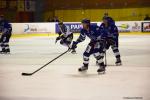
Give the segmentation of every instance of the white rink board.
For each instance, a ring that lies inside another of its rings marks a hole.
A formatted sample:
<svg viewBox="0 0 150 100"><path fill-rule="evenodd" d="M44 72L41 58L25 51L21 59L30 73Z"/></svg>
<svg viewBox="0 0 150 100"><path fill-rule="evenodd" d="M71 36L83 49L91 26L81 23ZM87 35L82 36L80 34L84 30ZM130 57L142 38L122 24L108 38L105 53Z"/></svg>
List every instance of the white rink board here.
<svg viewBox="0 0 150 100"><path fill-rule="evenodd" d="M40 33L40 34L45 33L54 33L52 34L56 33L57 27L56 28L57 24L58 23L12 23L13 33L14 34L21 34ZM150 22L148 21L116 21L115 23L118 28L119 32L141 32L142 26L142 22ZM69 30L80 30L81 27L77 27L77 26L81 24L80 22L63 22L66 24L70 24L70 26L74 26L74 27L70 27L71 29ZM102 23L100 22L93 22L91 23L96 23L98 26ZM76 27L75 26L73 25L76 25ZM148 24L149 26L149 23Z"/></svg>
<svg viewBox="0 0 150 100"><path fill-rule="evenodd" d="M115 23L118 28L119 31L122 32L141 32L142 26L142 22L144 21L116 21ZM100 23L99 21L98 26L100 26L101 22Z"/></svg>

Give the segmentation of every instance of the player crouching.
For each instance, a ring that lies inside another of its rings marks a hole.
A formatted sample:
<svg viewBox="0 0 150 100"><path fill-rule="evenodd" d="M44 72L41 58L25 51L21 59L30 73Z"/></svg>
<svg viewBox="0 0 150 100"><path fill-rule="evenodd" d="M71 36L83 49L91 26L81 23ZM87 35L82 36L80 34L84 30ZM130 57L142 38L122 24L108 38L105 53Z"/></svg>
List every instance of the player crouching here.
<svg viewBox="0 0 150 100"><path fill-rule="evenodd" d="M82 72L88 70L89 61L89 57L93 54L97 61L98 61L99 69L96 71L99 73L104 73L105 71L105 66L101 55L99 51L103 50L103 48L101 46L102 32L100 31L98 26L96 25L92 25L90 24L90 20L86 19L82 20L83 29L81 29L80 35L76 41L74 41L72 46L71 49L73 49L77 48L77 44L84 41L86 37L86 36L90 38L90 43L88 44L86 49L84 53L83 54L83 66L78 69L79 72Z"/></svg>
<svg viewBox="0 0 150 100"><path fill-rule="evenodd" d="M68 47L69 49L73 39L73 34L74 33L70 32L69 26L68 28L65 24L62 23L64 22L60 22L58 23L59 29L58 35L59 33L59 35L56 39L55 43L58 43L56 42L60 40L60 44ZM73 48L72 53L76 53L75 48L74 50Z"/></svg>

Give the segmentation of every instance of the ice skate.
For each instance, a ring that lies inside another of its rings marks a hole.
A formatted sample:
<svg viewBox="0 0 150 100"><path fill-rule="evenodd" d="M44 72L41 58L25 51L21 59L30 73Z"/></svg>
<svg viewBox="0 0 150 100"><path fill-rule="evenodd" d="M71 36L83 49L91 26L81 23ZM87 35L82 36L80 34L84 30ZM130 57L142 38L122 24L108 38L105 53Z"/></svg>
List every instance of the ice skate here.
<svg viewBox="0 0 150 100"><path fill-rule="evenodd" d="M77 70L80 72L87 71L88 70L88 66L89 65L85 64Z"/></svg>
<svg viewBox="0 0 150 100"><path fill-rule="evenodd" d="M6 50L4 49L3 48L1 52L0 50L0 54L5 54Z"/></svg>
<svg viewBox="0 0 150 100"><path fill-rule="evenodd" d="M116 66L121 66L122 64L121 59L119 57L116 62L115 61Z"/></svg>
<svg viewBox="0 0 150 100"><path fill-rule="evenodd" d="M10 54L10 49L6 49L5 54Z"/></svg>
<svg viewBox="0 0 150 100"><path fill-rule="evenodd" d="M72 54L76 54L76 50L74 48L71 52Z"/></svg>
<svg viewBox="0 0 150 100"><path fill-rule="evenodd" d="M99 69L97 70L98 74L104 74L106 69L105 70L106 65L105 67L104 63L103 63L99 65Z"/></svg>
<svg viewBox="0 0 150 100"><path fill-rule="evenodd" d="M0 54L4 54L4 51L0 51Z"/></svg>

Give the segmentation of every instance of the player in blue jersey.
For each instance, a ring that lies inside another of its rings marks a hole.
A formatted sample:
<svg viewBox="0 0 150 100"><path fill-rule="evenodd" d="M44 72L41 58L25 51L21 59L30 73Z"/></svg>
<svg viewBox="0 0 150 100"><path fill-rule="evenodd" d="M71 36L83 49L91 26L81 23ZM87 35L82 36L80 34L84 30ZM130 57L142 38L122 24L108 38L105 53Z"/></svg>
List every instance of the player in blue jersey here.
<svg viewBox="0 0 150 100"><path fill-rule="evenodd" d="M98 73L105 72L105 66L101 55L99 51L102 51L103 49L103 45L102 47L103 41L103 36L101 31L100 31L98 26L96 25L92 25L90 24L90 20L86 19L85 19L81 21L83 22L82 23L83 29L81 29L80 35L77 40L73 42L71 49L73 49L77 48L77 44L85 40L86 36L90 38L90 43L88 44L86 49L84 53L83 54L83 66L78 69L79 73L80 72L88 70L89 60L90 55L92 55L92 53L98 62L99 68L97 71Z"/></svg>
<svg viewBox="0 0 150 100"><path fill-rule="evenodd" d="M5 20L3 15L0 15L0 33L2 34L0 40L0 45L2 49L2 51L0 51L0 53L1 53L5 54L10 53L9 42L11 35L12 31L12 27L10 23L9 22Z"/></svg>
<svg viewBox="0 0 150 100"><path fill-rule="evenodd" d="M115 55L116 59L116 65L118 66L122 65L121 58L118 47L118 37L119 35L117 26L113 23L115 22L112 23L112 19L111 21L109 17L103 17L103 22L100 27L101 30L106 31L103 33L107 33L107 40L106 38L107 42L106 41L107 45L106 43L106 49L109 49L110 45Z"/></svg>

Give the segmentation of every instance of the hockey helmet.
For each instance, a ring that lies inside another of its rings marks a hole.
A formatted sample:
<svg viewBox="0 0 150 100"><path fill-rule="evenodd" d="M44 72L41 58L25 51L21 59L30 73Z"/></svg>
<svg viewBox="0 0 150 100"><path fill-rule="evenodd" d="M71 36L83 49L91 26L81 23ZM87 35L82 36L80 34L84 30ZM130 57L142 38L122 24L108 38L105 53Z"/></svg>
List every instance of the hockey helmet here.
<svg viewBox="0 0 150 100"><path fill-rule="evenodd" d="M58 25L63 25L63 22L58 22Z"/></svg>
<svg viewBox="0 0 150 100"><path fill-rule="evenodd" d="M90 20L88 19L83 19L81 22L81 23L90 24Z"/></svg>

